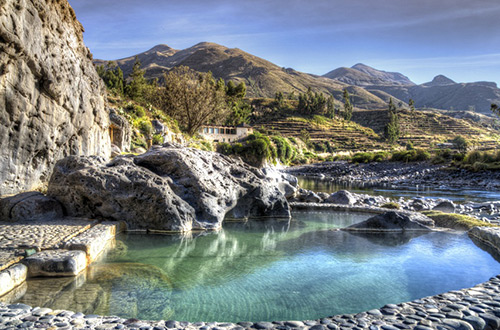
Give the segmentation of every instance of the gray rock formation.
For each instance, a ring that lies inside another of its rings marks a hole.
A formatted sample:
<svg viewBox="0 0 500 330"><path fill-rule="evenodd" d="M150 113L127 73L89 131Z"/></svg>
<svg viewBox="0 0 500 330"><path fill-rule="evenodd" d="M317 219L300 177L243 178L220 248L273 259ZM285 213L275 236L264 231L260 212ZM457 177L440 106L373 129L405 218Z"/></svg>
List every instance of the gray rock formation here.
<svg viewBox="0 0 500 330"><path fill-rule="evenodd" d="M109 163L98 157L68 157L58 162L49 183L48 195L53 196L62 204L69 215L125 221L131 229L141 229L175 231L188 231L192 229L219 229L226 214L234 218L263 217L290 217L289 205L285 198L273 181L269 179L259 170L234 159L215 153L180 147L176 145L166 145L162 147L155 147L143 155L132 157L118 157Z"/></svg>
<svg viewBox="0 0 500 330"><path fill-rule="evenodd" d="M12 290L18 286L26 280L27 274L27 267L22 264L15 264L9 268L0 272L0 296L2 296L6 293Z"/></svg>
<svg viewBox="0 0 500 330"><path fill-rule="evenodd" d="M351 205L355 204L357 200L356 199L353 195L353 194L348 191L344 190L342 190L331 194L325 201L327 203L337 204L346 205Z"/></svg>
<svg viewBox="0 0 500 330"><path fill-rule="evenodd" d="M447 213L454 213L455 211L455 205L452 201L446 200L441 200L443 201L439 201L437 205L433 207L433 210L439 211Z"/></svg>
<svg viewBox="0 0 500 330"><path fill-rule="evenodd" d="M496 255L496 256L500 256L500 228L496 227L473 227L468 233L469 237L478 240L484 244L492 248Z"/></svg>
<svg viewBox="0 0 500 330"><path fill-rule="evenodd" d="M57 219L62 218L63 212L61 204L55 200L38 192L28 192L1 199L0 200L0 221L13 222L21 221Z"/></svg>
<svg viewBox="0 0 500 330"><path fill-rule="evenodd" d="M0 1L0 195L10 194L35 188L47 181L54 165L57 160L69 155L108 155L110 151L110 143L108 131L109 118L105 106L105 89L92 64L92 55L84 45L82 36L83 28L66 0L29 0L21 2L17 0Z"/></svg>
<svg viewBox="0 0 500 330"><path fill-rule="evenodd" d="M351 231L363 231L386 232L394 232L417 231L431 231L432 229L420 223L418 219L407 214L391 211L370 218L360 223L352 225L342 230Z"/></svg>
<svg viewBox="0 0 500 330"><path fill-rule="evenodd" d="M110 131L111 143L118 148L119 148L120 152L126 152L130 151L132 131L128 122L125 118L119 115L114 109L110 109L109 117L110 121Z"/></svg>
<svg viewBox="0 0 500 330"><path fill-rule="evenodd" d="M59 249L61 250L48 250L36 253L22 260L22 263L28 267L28 277L47 276L75 276L86 268L87 264L87 257L85 252L77 250L71 251Z"/></svg>

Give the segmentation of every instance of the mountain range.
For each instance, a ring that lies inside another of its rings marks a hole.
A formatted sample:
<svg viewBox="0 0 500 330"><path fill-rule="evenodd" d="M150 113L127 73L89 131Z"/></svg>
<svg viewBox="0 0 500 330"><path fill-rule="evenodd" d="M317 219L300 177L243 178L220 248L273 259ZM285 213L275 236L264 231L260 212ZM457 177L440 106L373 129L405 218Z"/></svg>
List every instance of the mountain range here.
<svg viewBox="0 0 500 330"><path fill-rule="evenodd" d="M221 78L226 81L243 82L247 85L247 97L274 97L275 93L280 91L286 94L306 92L309 87L314 91L332 94L337 100L342 101L342 90L347 89L352 96L352 102L356 107L364 109L382 109L387 107L387 103L392 96L397 104L406 104L410 98L414 100L417 108L427 108L449 110L473 110L484 113L490 113L490 103L500 103L500 90L494 82L457 83L442 75L438 75L430 82L418 85L401 73L382 71L360 63L349 68L345 67L338 68L321 76L300 72L290 68L284 68L236 48L229 48L213 43L204 42L183 50L177 50L165 45L158 45L145 52L115 61L127 76L131 73L136 57L141 61L141 68L145 70L145 77L149 79L157 78L161 80L163 73L177 66L187 66L199 72L212 72L215 78ZM95 65L103 65L110 61L94 60Z"/></svg>

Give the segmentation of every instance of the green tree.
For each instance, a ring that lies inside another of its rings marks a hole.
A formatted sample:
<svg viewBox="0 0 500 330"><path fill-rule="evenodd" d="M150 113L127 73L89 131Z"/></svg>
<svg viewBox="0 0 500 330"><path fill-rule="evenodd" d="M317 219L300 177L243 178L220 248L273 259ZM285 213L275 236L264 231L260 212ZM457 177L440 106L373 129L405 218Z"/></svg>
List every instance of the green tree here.
<svg viewBox="0 0 500 330"><path fill-rule="evenodd" d="M144 76L145 71L141 69L141 64L138 57L136 56L134 65L131 73L129 77L129 81L125 89L126 94L132 99L139 102L143 101L144 93L147 88L148 84Z"/></svg>
<svg viewBox="0 0 500 330"><path fill-rule="evenodd" d="M399 139L400 135L400 130L399 117L395 106L393 102L392 98L390 98L388 109L388 118L389 120L385 127L385 137L388 143L392 144L394 143Z"/></svg>
<svg viewBox="0 0 500 330"><path fill-rule="evenodd" d="M185 132L192 136L203 124L212 123L221 123L227 117L228 111L228 107L226 101L226 92L224 83L216 82L211 73L199 73L184 66L180 66L170 71L164 75L165 87L161 87L157 100L157 106L164 110L165 113L177 120Z"/></svg>
<svg viewBox="0 0 500 330"><path fill-rule="evenodd" d="M333 119L335 116L335 110L336 112L335 105L335 101L333 96L331 95L330 95L327 100L327 103L326 108L327 108L326 112L326 116L331 119Z"/></svg>
<svg viewBox="0 0 500 330"><path fill-rule="evenodd" d="M353 107L350 101L350 96L346 88L343 90L344 108L344 118L346 121L350 121L352 117L353 109Z"/></svg>
<svg viewBox="0 0 500 330"><path fill-rule="evenodd" d="M313 93L310 87L305 94L299 94L298 98L299 102L297 108L298 112L304 115L310 115L315 114L322 115L327 112L327 100L323 94L317 92Z"/></svg>
<svg viewBox="0 0 500 330"><path fill-rule="evenodd" d="M280 91L275 93L275 97L274 101L277 107L280 109L284 106L284 96L282 92Z"/></svg>
<svg viewBox="0 0 500 330"><path fill-rule="evenodd" d="M234 126L244 123L248 123L252 110L252 108L248 102L244 99L246 95L246 84L243 82L241 82L236 86L233 81L229 81L226 87L226 99L227 105L230 111L224 124Z"/></svg>
<svg viewBox="0 0 500 330"><path fill-rule="evenodd" d="M124 89L124 83L123 72L116 62L111 61L106 64L106 68L102 65L96 67L96 71L103 80L109 90L119 95L123 95Z"/></svg>
<svg viewBox="0 0 500 330"><path fill-rule="evenodd" d="M410 108L412 118L415 118L415 104L414 100L410 98L408 103Z"/></svg>

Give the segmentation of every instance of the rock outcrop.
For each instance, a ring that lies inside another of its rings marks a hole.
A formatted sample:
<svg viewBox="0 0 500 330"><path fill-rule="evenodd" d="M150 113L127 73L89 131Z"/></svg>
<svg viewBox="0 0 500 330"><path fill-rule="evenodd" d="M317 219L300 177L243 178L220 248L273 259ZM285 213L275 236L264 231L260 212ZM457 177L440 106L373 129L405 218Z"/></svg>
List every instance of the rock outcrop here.
<svg viewBox="0 0 500 330"><path fill-rule="evenodd" d="M76 19L74 12L66 0L6 0L0 2L0 195L10 194L34 188L47 181L56 161L69 155L98 155L107 156L110 151L110 142L108 130L109 116L105 108L105 89L92 64L92 55L83 43L82 26Z"/></svg>
<svg viewBox="0 0 500 330"><path fill-rule="evenodd" d="M172 231L188 231L192 229L218 229L226 215L235 218L262 217L291 217L288 202L273 180L268 179L261 170L246 165L240 161L215 153L186 148L167 143L164 147L156 147L139 156L119 156L108 163L105 159L98 157L82 157L70 156L58 162L49 183L48 195L57 199L64 207L68 215L126 221L130 229L142 229Z"/></svg>
<svg viewBox="0 0 500 330"><path fill-rule="evenodd" d="M385 232L395 232L418 231L431 231L432 229L419 222L420 219L411 216L407 214L399 213L401 212L390 211L370 218L360 223L352 225L342 230L351 231L362 231Z"/></svg>

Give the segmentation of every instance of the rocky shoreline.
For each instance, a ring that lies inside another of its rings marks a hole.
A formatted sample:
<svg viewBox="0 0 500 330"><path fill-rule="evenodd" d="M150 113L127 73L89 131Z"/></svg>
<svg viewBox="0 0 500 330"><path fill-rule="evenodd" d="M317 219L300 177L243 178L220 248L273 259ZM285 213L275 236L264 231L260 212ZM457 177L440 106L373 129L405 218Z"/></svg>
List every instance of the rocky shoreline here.
<svg viewBox="0 0 500 330"><path fill-rule="evenodd" d="M302 176L343 183L352 183L367 187L374 186L412 186L448 188L474 188L486 190L496 190L500 189L500 171L491 171L473 172L462 169L450 169L446 166L442 165L434 165L424 162L409 163L393 162L388 162L361 164L357 164L342 161L338 162L326 162L315 164L291 167L284 169L283 172L298 176Z"/></svg>

